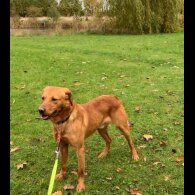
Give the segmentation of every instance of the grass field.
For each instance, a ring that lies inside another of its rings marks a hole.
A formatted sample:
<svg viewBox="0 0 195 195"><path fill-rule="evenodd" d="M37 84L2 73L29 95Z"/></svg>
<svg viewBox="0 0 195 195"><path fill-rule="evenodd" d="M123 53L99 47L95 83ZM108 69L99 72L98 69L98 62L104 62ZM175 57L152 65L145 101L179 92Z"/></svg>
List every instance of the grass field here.
<svg viewBox="0 0 195 195"><path fill-rule="evenodd" d="M79 103L83 103L101 94L110 94L117 95L123 102L132 125L131 134L141 159L137 162L132 162L126 140L120 136L120 132L113 126L109 126L109 133L112 139L111 151L105 159L98 159L97 155L105 145L102 138L96 133L86 140L86 175L85 179L86 189L82 194L128 194L130 189L138 189L142 195L180 195L184 193L183 187L184 163L182 159L184 146L183 123L184 119L183 92L183 33L174 33L172 34L144 35L140 36L118 35L90 35L82 34L58 36L35 36L11 37L11 97L10 101L11 111L11 136L10 140L11 148L18 150L10 152L11 195L46 194L55 157L54 149L56 145L53 139L50 122L39 120L38 107L41 101L41 89L47 85L63 86L72 89L74 100ZM75 190L66 191L62 189L65 184L76 185L77 178L71 172L77 168L77 162L74 150L69 150L68 173L64 181L55 181L54 192L59 190L66 194L75 194ZM153 136L152 140L144 141L143 134L149 134ZM17 170L17 164L27 163L24 167Z"/></svg>

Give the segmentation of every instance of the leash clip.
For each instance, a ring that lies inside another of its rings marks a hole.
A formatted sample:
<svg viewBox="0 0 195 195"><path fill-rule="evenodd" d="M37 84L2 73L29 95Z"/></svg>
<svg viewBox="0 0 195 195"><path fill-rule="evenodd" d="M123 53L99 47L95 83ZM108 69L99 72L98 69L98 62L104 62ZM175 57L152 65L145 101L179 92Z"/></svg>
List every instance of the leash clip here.
<svg viewBox="0 0 195 195"><path fill-rule="evenodd" d="M56 159L60 158L59 157L59 146L58 144L55 151L56 155Z"/></svg>

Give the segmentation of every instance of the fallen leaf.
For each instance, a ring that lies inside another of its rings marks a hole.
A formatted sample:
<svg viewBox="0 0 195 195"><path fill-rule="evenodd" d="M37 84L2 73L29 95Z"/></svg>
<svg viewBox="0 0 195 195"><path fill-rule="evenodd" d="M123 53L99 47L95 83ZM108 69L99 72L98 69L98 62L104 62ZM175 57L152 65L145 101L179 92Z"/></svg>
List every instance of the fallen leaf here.
<svg viewBox="0 0 195 195"><path fill-rule="evenodd" d="M74 186L70 184L66 184L65 186L64 184L64 190L73 190L75 187Z"/></svg>
<svg viewBox="0 0 195 195"><path fill-rule="evenodd" d="M181 123L177 121L176 122L175 120L174 125L180 125Z"/></svg>
<svg viewBox="0 0 195 195"><path fill-rule="evenodd" d="M135 183L138 183L140 181L137 179L133 179L134 184Z"/></svg>
<svg viewBox="0 0 195 195"><path fill-rule="evenodd" d="M176 160L177 162L184 161L184 156L180 156L176 157Z"/></svg>
<svg viewBox="0 0 195 195"><path fill-rule="evenodd" d="M169 96L176 94L174 92L170 90L166 90L167 95L171 95Z"/></svg>
<svg viewBox="0 0 195 195"><path fill-rule="evenodd" d="M14 145L14 142L12 141L10 141L10 145Z"/></svg>
<svg viewBox="0 0 195 195"><path fill-rule="evenodd" d="M141 145L137 147L138 149L142 148L146 148L146 145Z"/></svg>
<svg viewBox="0 0 195 195"><path fill-rule="evenodd" d="M170 180L171 176L169 175L165 176L164 177L165 182L166 181Z"/></svg>
<svg viewBox="0 0 195 195"><path fill-rule="evenodd" d="M86 64L88 62L83 61L82 64Z"/></svg>
<svg viewBox="0 0 195 195"><path fill-rule="evenodd" d="M105 178L110 181L113 179L110 177Z"/></svg>
<svg viewBox="0 0 195 195"><path fill-rule="evenodd" d="M72 173L72 174L77 176L78 175L77 171L74 170L70 172Z"/></svg>
<svg viewBox="0 0 195 195"><path fill-rule="evenodd" d="M121 75L118 77L122 78L127 77L125 75Z"/></svg>
<svg viewBox="0 0 195 195"><path fill-rule="evenodd" d="M27 162L26 161L22 163L17 165L17 170L23 169L27 166Z"/></svg>
<svg viewBox="0 0 195 195"><path fill-rule="evenodd" d="M159 161L157 161L152 164L156 165L161 164L161 162Z"/></svg>
<svg viewBox="0 0 195 195"><path fill-rule="evenodd" d="M15 152L19 150L21 148L17 147L13 147L15 148L11 148L10 152Z"/></svg>
<svg viewBox="0 0 195 195"><path fill-rule="evenodd" d="M140 112L141 109L140 106L136 106L134 109L136 112Z"/></svg>
<svg viewBox="0 0 195 195"><path fill-rule="evenodd" d="M83 72L82 71L78 71L78 72L75 73L77 74L83 74Z"/></svg>
<svg viewBox="0 0 195 195"><path fill-rule="evenodd" d="M172 149L172 152L175 153L177 152L176 149Z"/></svg>
<svg viewBox="0 0 195 195"><path fill-rule="evenodd" d="M75 82L74 85L76 86L80 86L82 84L79 82Z"/></svg>
<svg viewBox="0 0 195 195"><path fill-rule="evenodd" d="M53 195L62 195L62 192L61 191L57 191L53 193L51 194Z"/></svg>
<svg viewBox="0 0 195 195"><path fill-rule="evenodd" d="M122 134L117 137L119 138L125 138L124 135L123 136Z"/></svg>
<svg viewBox="0 0 195 195"><path fill-rule="evenodd" d="M118 174L119 173L122 172L122 169L118 167L116 170Z"/></svg>
<svg viewBox="0 0 195 195"><path fill-rule="evenodd" d="M116 189L119 190L120 190L120 187L119 186L115 186Z"/></svg>
<svg viewBox="0 0 195 195"><path fill-rule="evenodd" d="M160 141L160 145L166 145L166 142L162 140Z"/></svg>
<svg viewBox="0 0 195 195"><path fill-rule="evenodd" d="M141 195L141 190L137 188L133 188L135 189L130 189L130 195Z"/></svg>
<svg viewBox="0 0 195 195"><path fill-rule="evenodd" d="M153 136L148 134L144 134L143 137L146 141L148 141L154 138L153 137Z"/></svg>
<svg viewBox="0 0 195 195"><path fill-rule="evenodd" d="M26 86L24 85L19 88L21 89L25 89Z"/></svg>
<svg viewBox="0 0 195 195"><path fill-rule="evenodd" d="M107 79L106 75L105 77L104 75L101 79L102 81Z"/></svg>
<svg viewBox="0 0 195 195"><path fill-rule="evenodd" d="M143 158L145 162L147 161L147 157L145 157Z"/></svg>
<svg viewBox="0 0 195 195"><path fill-rule="evenodd" d="M181 164L184 166L184 163Z"/></svg>
<svg viewBox="0 0 195 195"><path fill-rule="evenodd" d="M166 128L164 128L165 133L167 131L169 130Z"/></svg>

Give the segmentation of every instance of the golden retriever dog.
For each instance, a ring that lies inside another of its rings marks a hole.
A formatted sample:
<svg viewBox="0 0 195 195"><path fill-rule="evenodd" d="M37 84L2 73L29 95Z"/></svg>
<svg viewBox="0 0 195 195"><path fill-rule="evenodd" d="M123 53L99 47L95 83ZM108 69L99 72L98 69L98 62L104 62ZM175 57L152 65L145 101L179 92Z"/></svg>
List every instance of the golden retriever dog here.
<svg viewBox="0 0 195 195"><path fill-rule="evenodd" d="M105 157L108 153L110 149L111 139L108 133L107 128L110 123L114 124L121 131L125 137L132 152L132 160L138 160L139 158L130 135L130 131L128 122L128 118L126 113L124 107L118 97L110 95L102 95L84 104L79 104L75 103L72 99L72 92L67 88L51 86L48 86L43 89L42 98L42 102L39 108L39 112L43 120L51 120L53 125L53 129L54 137L59 143L61 162L62 166L60 172L56 176L57 179L61 179L65 176L66 172L67 163L68 155L68 146L70 145L75 148L78 161L78 183L76 189L78 193L85 189L84 179L85 163L85 147L84 140L92 134L97 130L100 135L105 141L105 147L99 155L99 158Z"/></svg>

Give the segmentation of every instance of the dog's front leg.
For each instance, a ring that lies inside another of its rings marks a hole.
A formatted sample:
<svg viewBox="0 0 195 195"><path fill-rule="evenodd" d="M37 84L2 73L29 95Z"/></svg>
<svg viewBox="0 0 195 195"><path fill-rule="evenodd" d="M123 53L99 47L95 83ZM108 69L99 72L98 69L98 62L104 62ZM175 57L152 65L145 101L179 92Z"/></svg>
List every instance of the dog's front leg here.
<svg viewBox="0 0 195 195"><path fill-rule="evenodd" d="M82 146L76 149L76 152L78 160L78 180L77 189L76 187L77 192L80 192L85 189L84 179L85 165L85 150L84 143Z"/></svg>
<svg viewBox="0 0 195 195"><path fill-rule="evenodd" d="M68 144L64 144L62 143L60 144L60 148L61 164L61 169L59 173L59 174L56 175L56 179L60 179L64 178L65 174L66 174L66 170L68 157Z"/></svg>

